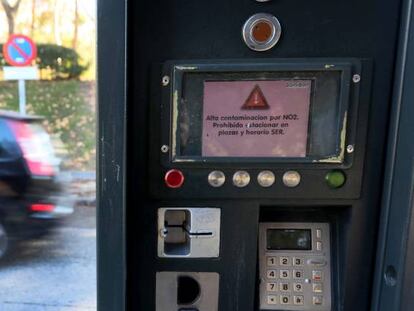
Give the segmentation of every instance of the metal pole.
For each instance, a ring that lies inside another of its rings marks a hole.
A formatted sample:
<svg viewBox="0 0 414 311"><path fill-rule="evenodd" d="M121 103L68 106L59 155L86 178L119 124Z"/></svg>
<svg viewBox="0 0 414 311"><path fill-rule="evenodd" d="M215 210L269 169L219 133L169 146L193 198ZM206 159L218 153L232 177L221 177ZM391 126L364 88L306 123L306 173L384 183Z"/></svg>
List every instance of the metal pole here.
<svg viewBox="0 0 414 311"><path fill-rule="evenodd" d="M26 114L26 97L25 80L20 79L22 80L18 80L19 98L19 109L20 113L25 114Z"/></svg>

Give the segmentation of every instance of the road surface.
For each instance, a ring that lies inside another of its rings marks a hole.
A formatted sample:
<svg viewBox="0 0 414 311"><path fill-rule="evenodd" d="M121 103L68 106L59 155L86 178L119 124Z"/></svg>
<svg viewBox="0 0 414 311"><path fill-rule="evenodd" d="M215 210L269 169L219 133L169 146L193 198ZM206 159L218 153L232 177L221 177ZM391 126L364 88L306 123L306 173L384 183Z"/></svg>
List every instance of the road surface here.
<svg viewBox="0 0 414 311"><path fill-rule="evenodd" d="M96 311L96 223L94 207L77 207L73 216L62 226L53 230L52 234L46 237L21 243L11 257L0 265L0 311Z"/></svg>

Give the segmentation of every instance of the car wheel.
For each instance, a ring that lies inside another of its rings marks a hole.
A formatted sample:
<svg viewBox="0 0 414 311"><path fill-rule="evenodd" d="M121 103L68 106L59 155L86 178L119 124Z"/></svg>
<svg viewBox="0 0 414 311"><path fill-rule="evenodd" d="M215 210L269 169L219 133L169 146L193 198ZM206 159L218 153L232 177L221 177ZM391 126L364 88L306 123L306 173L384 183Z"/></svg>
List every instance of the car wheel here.
<svg viewBox="0 0 414 311"><path fill-rule="evenodd" d="M8 235L6 229L2 223L0 223L0 259L4 257L5 257L6 254L8 250L9 244L9 240Z"/></svg>

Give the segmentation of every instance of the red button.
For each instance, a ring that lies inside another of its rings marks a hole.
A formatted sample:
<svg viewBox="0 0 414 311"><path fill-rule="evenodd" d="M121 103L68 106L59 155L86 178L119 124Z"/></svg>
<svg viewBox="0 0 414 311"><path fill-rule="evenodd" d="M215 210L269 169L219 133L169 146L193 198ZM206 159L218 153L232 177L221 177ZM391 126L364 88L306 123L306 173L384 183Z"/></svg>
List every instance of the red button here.
<svg viewBox="0 0 414 311"><path fill-rule="evenodd" d="M171 169L173 170L168 171L165 176L165 182L168 188L180 188L183 184L185 179L183 173L180 171L175 169Z"/></svg>

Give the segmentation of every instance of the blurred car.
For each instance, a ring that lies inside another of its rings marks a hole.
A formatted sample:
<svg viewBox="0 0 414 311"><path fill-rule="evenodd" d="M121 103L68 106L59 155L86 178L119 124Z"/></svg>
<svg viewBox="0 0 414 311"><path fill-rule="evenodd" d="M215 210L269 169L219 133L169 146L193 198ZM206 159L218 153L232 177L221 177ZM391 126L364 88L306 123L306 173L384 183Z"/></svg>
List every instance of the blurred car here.
<svg viewBox="0 0 414 311"><path fill-rule="evenodd" d="M61 220L73 213L74 200L65 191L68 184L60 179L59 167L61 160L56 157L50 137L42 125L42 117L24 115L12 112L0 111L0 258L4 257L9 250L12 242L25 238L35 237L48 232L50 228L60 223Z"/></svg>

